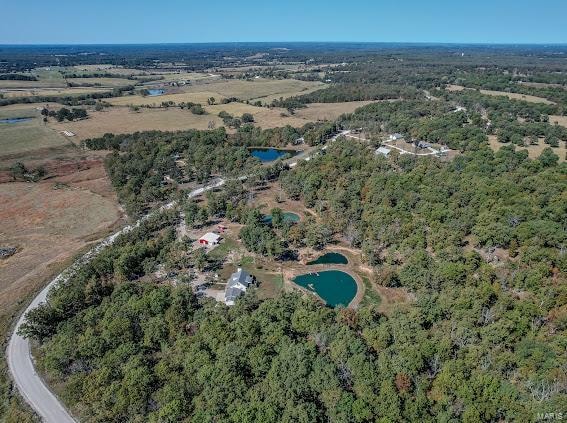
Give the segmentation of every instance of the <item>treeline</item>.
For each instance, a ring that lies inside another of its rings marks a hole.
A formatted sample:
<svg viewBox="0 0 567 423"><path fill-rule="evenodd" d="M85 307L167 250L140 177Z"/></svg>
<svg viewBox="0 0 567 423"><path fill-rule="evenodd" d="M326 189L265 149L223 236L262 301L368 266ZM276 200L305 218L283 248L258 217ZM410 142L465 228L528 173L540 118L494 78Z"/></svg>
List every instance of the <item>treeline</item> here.
<svg viewBox="0 0 567 423"><path fill-rule="evenodd" d="M115 88L107 92L97 92L73 95L35 96L18 97L0 98L0 107L5 105L18 104L40 103L49 102L55 102L69 106L88 105L94 105L96 101L102 99L122 96L126 92L132 91L136 88L133 86L127 86L123 87Z"/></svg>
<svg viewBox="0 0 567 423"><path fill-rule="evenodd" d="M315 91L311 93L299 96L292 97L285 99L281 98L273 101L271 105L274 107L280 107L289 109L293 109L305 107L308 103L328 103L370 100L413 99L424 96L416 89L410 86L355 83L349 83L347 84L335 84L330 87Z"/></svg>
<svg viewBox="0 0 567 423"><path fill-rule="evenodd" d="M71 121L79 119L84 119L88 117L88 114L85 108L74 108L70 109L66 108L61 108L57 111L43 108L41 114L46 117L51 117L55 118L59 122L66 120Z"/></svg>
<svg viewBox="0 0 567 423"><path fill-rule="evenodd" d="M10 80L29 81L35 81L39 80L35 76L15 73L9 73L7 74L0 74L0 80Z"/></svg>

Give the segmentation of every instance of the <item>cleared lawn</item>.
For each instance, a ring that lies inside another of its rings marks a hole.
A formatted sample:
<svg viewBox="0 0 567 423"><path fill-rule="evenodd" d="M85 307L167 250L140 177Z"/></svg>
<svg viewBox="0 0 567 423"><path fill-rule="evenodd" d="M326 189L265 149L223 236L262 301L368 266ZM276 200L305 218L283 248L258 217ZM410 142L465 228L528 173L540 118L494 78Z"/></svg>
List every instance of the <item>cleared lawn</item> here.
<svg viewBox="0 0 567 423"><path fill-rule="evenodd" d="M540 138L538 145L528 145L524 147L515 147L519 150L524 149L528 151L529 158L534 159L538 158L544 149L550 146L544 143L543 138ZM553 148L554 153L559 156L559 161L562 162L566 161L567 149L564 142L560 142L560 146L557 148ZM489 135L489 143L491 147L494 151L497 151L504 146L511 144L500 143L495 135Z"/></svg>
<svg viewBox="0 0 567 423"><path fill-rule="evenodd" d="M0 119L19 117L32 117L32 120L24 122L11 124L5 123L0 123L0 156L17 154L40 149L57 147L69 144L67 139L53 130L43 123L39 112L32 107L31 110L28 104L26 109L14 109L8 110L0 109Z"/></svg>

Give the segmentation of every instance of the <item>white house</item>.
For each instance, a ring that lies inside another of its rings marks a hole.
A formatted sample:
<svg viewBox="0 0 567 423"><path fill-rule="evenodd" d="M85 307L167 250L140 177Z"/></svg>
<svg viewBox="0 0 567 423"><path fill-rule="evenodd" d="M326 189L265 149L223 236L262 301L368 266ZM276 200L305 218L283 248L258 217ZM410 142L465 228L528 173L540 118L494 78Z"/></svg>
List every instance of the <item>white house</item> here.
<svg viewBox="0 0 567 423"><path fill-rule="evenodd" d="M388 141L395 141L404 138L403 134L397 133L393 133L395 134L390 134L388 138Z"/></svg>
<svg viewBox="0 0 567 423"><path fill-rule="evenodd" d="M221 238L219 235L211 232L204 234L199 240L200 245L201 244L210 246L211 245L216 245L220 242Z"/></svg>
<svg viewBox="0 0 567 423"><path fill-rule="evenodd" d="M230 306L234 305L236 299L245 293L249 286L253 284L254 280L253 276L248 273L240 268L238 268L236 272L232 274L227 283L225 290L225 298L224 300L225 304Z"/></svg>

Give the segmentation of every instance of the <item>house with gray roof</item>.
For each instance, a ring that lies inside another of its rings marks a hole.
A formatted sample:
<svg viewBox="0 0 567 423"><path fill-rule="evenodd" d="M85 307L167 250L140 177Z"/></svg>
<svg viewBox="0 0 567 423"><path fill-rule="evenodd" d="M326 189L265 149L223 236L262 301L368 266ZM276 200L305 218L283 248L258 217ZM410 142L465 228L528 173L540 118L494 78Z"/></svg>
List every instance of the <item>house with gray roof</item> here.
<svg viewBox="0 0 567 423"><path fill-rule="evenodd" d="M225 304L230 306L234 304L236 299L245 293L249 286L254 283L254 278L252 275L240 268L238 268L236 272L231 275L227 282L225 290L225 296L224 300Z"/></svg>

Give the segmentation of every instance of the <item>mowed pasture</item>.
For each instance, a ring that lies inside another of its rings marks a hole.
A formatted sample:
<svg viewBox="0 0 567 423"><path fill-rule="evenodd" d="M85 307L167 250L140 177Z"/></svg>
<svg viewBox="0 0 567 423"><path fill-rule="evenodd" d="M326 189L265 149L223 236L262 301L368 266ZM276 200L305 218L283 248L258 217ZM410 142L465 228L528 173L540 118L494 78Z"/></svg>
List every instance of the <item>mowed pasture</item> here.
<svg viewBox="0 0 567 423"><path fill-rule="evenodd" d="M480 89L479 92L486 95L497 96L503 96L508 98L512 100L517 100L535 103L551 104L555 104L554 102L541 97L534 96L517 93L511 93L503 91L488 90ZM458 85L448 85L445 90L456 92L466 90L475 90Z"/></svg>
<svg viewBox="0 0 567 423"><path fill-rule="evenodd" d="M63 146L70 143L67 139L44 123L38 110L28 105L28 108L16 109L0 109L0 119L22 117L31 117L32 119L28 121L17 123L0 123L0 156L11 155L15 155L39 149L51 148Z"/></svg>
<svg viewBox="0 0 567 423"><path fill-rule="evenodd" d="M540 138L537 145L516 146L516 150L522 150L524 149L528 151L528 155L530 159L537 159L546 147L550 147L549 145L544 143L544 139ZM567 153L566 142L560 142L558 147L552 149L555 154L559 156L559 162L565 162ZM491 148L495 151L497 151L504 146L512 144L509 143L501 143L497 140L497 136L493 135L489 135L489 143Z"/></svg>

